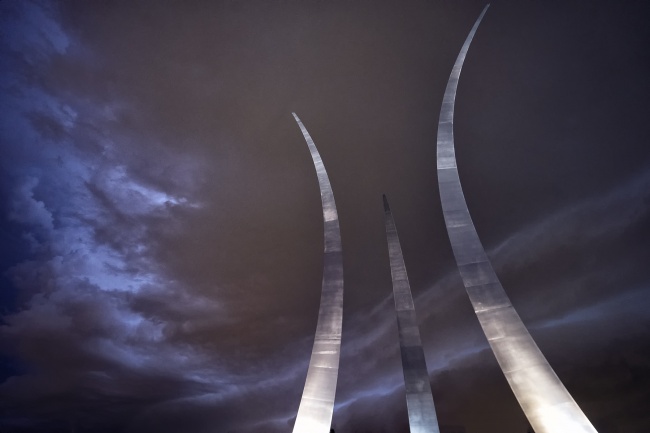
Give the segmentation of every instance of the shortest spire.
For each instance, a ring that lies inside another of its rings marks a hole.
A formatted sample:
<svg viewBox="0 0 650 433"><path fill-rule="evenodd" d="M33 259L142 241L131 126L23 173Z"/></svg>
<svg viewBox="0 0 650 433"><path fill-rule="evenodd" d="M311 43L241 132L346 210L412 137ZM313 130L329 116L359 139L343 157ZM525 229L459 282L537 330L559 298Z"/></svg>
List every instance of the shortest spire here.
<svg viewBox="0 0 650 433"><path fill-rule="evenodd" d="M440 433L430 385L428 372L419 332L412 296L396 228L386 195L384 193L383 198L385 213L385 225L389 254L399 338L410 430L413 433Z"/></svg>
<svg viewBox="0 0 650 433"><path fill-rule="evenodd" d="M383 199L384 209L385 212L389 212L390 210L390 209L387 198L385 194L382 194Z"/></svg>

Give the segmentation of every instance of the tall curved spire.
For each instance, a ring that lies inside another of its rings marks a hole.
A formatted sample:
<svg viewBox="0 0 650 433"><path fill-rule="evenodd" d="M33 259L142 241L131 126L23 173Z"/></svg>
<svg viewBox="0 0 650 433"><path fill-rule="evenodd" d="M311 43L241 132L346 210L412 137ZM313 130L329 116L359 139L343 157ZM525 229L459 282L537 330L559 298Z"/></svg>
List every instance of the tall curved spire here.
<svg viewBox="0 0 650 433"><path fill-rule="evenodd" d="M440 433L425 359L408 278L395 223L386 197L384 194L384 216L392 279L394 299L397 317L400 347L406 393L407 406L410 430L411 433Z"/></svg>
<svg viewBox="0 0 650 433"><path fill-rule="evenodd" d="M507 380L531 425L537 433L597 433L594 428L563 385L537 346L513 307L493 269L481 243L470 216L460 183L455 157L453 131L454 104L460 73L470 44L489 4L482 12L468 36L454 65L445 91L439 119L437 142L437 166L440 195L445 222L456 261L465 287L483 330Z"/></svg>
<svg viewBox="0 0 650 433"><path fill-rule="evenodd" d="M321 196L324 225L324 266L321 298L316 333L305 385L293 431L295 433L329 433L333 412L340 354L342 323L343 293L343 273L341 240L338 216L330 181L319 153L310 135L297 115L292 113L302 132L309 148L317 174Z"/></svg>

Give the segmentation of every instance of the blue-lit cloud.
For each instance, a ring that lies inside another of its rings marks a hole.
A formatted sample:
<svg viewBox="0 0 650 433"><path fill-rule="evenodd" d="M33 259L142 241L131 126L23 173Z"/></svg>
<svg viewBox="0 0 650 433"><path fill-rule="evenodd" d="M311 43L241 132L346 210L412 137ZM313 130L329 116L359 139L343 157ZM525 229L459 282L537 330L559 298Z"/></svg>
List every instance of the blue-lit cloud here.
<svg viewBox="0 0 650 433"><path fill-rule="evenodd" d="M201 204L191 200L192 178L182 177L174 191L167 191L132 175L132 162L123 150L141 138L106 134L115 118L110 110L102 109L80 95L53 94L42 83L37 74L47 74L48 65L65 55L69 46L81 43L66 35L53 18L54 11L39 3L26 2L6 6L14 16L5 18L4 55L14 63L4 71L3 138L7 151L2 164L8 189L7 218L22 227L24 241L31 250L32 258L7 271L25 301L16 312L5 317L1 332L6 347L27 366L27 375L9 378L1 387L2 394L18 406L17 415L5 422L20 424L22 410L33 402L75 395L82 389L127 400L138 398L138 389L130 389L128 376L136 374L150 376L155 380L182 381L218 392L223 373L211 355L200 348L174 339L174 332L164 320L141 306L148 299L196 319L220 314L219 302L194 294L168 274L151 254L152 221L173 229L176 211L199 209ZM52 421L41 407L30 415L35 423ZM188 162L193 170L200 165L188 156L172 161L177 166ZM160 158L162 151L151 158L152 169L171 162ZM168 391L149 398L153 401L169 396ZM189 320L182 326L191 327L193 323Z"/></svg>

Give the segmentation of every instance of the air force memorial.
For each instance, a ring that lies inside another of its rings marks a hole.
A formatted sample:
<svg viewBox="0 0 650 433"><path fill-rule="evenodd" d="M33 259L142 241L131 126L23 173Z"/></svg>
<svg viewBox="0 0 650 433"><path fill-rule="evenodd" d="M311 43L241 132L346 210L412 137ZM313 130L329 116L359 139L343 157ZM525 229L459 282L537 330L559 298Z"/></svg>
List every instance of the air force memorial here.
<svg viewBox="0 0 650 433"><path fill-rule="evenodd" d="M534 341L507 296L486 254L473 223L463 194L456 162L454 144L454 106L462 67L472 41L489 5L483 9L462 47L449 77L440 112L437 140L437 169L440 198L446 227L456 264L475 313L501 369L525 415L536 433L596 433L595 429L559 379ZM329 433L333 415L340 354L343 310L343 274L342 249L338 215L330 182L323 162L312 138L295 112L294 117L307 143L317 174L321 197L324 226L324 263L321 298L315 338L304 388L293 429L293 433ZM431 387L408 278L396 227L388 201L384 195L384 217L402 364L409 424L411 433L440 433Z"/></svg>

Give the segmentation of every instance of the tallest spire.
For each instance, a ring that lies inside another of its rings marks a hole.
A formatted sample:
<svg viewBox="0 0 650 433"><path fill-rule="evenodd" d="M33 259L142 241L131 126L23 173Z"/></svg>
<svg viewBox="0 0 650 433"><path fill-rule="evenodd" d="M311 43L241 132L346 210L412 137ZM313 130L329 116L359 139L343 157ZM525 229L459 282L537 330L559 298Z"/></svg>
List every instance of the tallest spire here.
<svg viewBox="0 0 650 433"><path fill-rule="evenodd" d="M437 148L437 164L440 195L445 222L453 251L464 285L486 337L509 384L531 425L537 433L597 433L594 428L563 385L537 346L513 307L491 265L472 222L459 180L454 148L453 125L455 97L461 70L470 44L489 5L484 9L470 32L460 52L452 70L443 99L438 127Z"/></svg>

